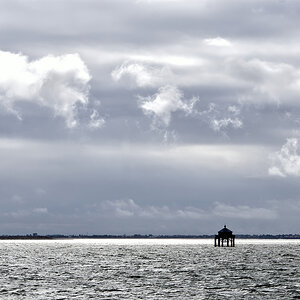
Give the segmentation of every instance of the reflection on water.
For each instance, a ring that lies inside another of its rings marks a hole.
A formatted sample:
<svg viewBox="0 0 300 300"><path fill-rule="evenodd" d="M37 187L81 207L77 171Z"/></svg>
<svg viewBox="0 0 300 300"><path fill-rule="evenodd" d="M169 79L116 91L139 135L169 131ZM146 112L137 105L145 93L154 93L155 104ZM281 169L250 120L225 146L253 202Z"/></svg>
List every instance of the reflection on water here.
<svg viewBox="0 0 300 300"><path fill-rule="evenodd" d="M213 240L181 239L113 239L102 240L4 241L0 241L0 299L170 299L280 299L300 299L300 240L237 240L237 248L213 248Z"/></svg>

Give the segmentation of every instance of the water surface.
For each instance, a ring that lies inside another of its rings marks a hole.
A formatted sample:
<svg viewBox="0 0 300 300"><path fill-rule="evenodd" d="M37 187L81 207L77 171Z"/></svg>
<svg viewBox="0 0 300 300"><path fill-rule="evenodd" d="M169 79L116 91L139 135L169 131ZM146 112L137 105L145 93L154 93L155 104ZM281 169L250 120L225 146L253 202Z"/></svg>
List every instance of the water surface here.
<svg viewBox="0 0 300 300"><path fill-rule="evenodd" d="M227 299L300 299L300 240L237 240L237 248L213 248L213 240L191 239L108 239L86 240L8 241L0 241L0 299Z"/></svg>

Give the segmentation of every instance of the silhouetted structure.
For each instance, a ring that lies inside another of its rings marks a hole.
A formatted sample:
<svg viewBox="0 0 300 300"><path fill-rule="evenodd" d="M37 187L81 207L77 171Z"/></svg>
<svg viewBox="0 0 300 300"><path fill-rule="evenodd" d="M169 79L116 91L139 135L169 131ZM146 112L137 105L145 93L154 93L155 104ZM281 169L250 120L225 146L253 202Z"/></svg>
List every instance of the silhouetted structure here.
<svg viewBox="0 0 300 300"><path fill-rule="evenodd" d="M235 245L235 235L232 234L232 231L227 228L226 229L226 225L224 225L224 228L219 231L218 230L218 235L215 235L215 241L214 246L223 247L225 246L230 247L234 247ZM224 242L225 239L225 244Z"/></svg>

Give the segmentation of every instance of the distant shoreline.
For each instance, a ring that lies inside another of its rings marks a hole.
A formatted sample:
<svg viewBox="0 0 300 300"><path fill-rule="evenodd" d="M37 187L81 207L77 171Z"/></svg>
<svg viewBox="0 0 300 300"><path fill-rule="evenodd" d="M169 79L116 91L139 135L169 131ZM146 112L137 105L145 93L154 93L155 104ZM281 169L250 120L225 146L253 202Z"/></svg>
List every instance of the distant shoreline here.
<svg viewBox="0 0 300 300"><path fill-rule="evenodd" d="M216 235L142 235L138 234L130 235L62 235L59 234L55 235L4 235L0 236L0 240L44 240L67 239L213 239ZM242 239L300 239L300 234L285 234L275 235L265 234L257 235L237 234L235 238Z"/></svg>

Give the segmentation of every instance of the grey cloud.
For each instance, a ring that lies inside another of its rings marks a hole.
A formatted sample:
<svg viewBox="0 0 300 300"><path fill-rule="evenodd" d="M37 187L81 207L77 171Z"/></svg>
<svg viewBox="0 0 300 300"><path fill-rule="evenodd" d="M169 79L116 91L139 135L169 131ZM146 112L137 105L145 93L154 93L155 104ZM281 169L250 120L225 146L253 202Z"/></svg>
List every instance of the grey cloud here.
<svg viewBox="0 0 300 300"><path fill-rule="evenodd" d="M47 2L47 7L42 3L30 1L22 3L18 1L2 2L1 24L5 24L5 29L13 33L9 41L6 34L1 39L8 44L16 35L31 37L31 41L42 43L54 42L60 39L70 41L80 38L82 42L88 43L92 41L117 44L121 42L130 42L139 45L152 45L156 43L176 43L178 38L183 39L187 36L202 36L206 38L221 36L237 37L250 35L252 38L258 34L262 36L269 35L275 36L290 34L290 28L295 26L298 21L296 12L299 7L297 3L291 1L271 3L267 1L243 1L243 5L238 1L227 1L225 5L224 1L190 1L188 6L183 1L159 3L154 1L151 5L130 1L78 1ZM24 26L17 28L14 21L16 17ZM67 10L69 17L65 18ZM282 17L286 21L282 23Z"/></svg>

